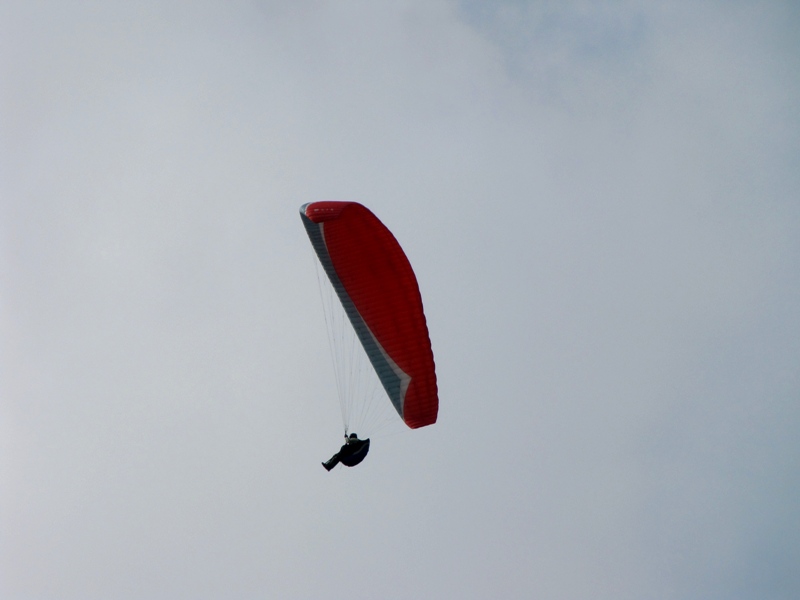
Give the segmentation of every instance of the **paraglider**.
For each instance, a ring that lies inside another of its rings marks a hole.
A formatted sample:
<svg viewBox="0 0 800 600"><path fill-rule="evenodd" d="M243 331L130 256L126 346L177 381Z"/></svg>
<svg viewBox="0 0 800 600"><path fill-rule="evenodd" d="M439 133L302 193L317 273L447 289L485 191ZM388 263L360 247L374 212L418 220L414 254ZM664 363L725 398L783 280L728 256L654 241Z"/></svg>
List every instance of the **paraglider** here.
<svg viewBox="0 0 800 600"><path fill-rule="evenodd" d="M370 439L359 440L356 433L352 433L345 437L345 444L341 447L340 451L333 455L333 457L327 461L322 463L323 467L328 471L332 470L337 464L341 463L349 467L353 467L363 461L369 451Z"/></svg>
<svg viewBox="0 0 800 600"><path fill-rule="evenodd" d="M346 316L350 330L354 333L394 410L408 427L414 429L435 423L438 415L438 394L434 360L418 284L410 263L394 236L369 209L356 202L323 201L306 204L300 208L301 217L312 246ZM346 439L350 425L344 406L359 402L358 398L341 398ZM365 457L370 445L367 438L359 448L357 465ZM347 453L353 451L347 443L340 452L339 462L347 465Z"/></svg>

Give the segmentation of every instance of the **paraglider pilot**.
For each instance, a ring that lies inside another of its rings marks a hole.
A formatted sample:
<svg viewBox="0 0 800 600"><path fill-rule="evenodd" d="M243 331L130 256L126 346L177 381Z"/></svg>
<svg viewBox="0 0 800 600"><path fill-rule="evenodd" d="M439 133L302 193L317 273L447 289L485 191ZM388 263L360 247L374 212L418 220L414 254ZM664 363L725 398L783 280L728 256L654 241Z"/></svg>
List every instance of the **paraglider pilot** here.
<svg viewBox="0 0 800 600"><path fill-rule="evenodd" d="M349 436L345 435L345 443L337 453L330 459L322 464L327 471L331 471L340 462L346 466L350 467L355 466L364 460L369 450L370 439L360 440L356 433L351 433Z"/></svg>

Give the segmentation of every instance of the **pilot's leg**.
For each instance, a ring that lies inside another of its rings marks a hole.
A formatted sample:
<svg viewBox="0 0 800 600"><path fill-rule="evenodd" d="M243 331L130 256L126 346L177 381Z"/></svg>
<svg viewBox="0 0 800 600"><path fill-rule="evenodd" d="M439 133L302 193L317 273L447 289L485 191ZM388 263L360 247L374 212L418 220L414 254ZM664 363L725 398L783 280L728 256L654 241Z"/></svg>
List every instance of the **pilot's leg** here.
<svg viewBox="0 0 800 600"><path fill-rule="evenodd" d="M328 461L321 464L327 471L333 470L332 469L339 464L340 460L339 454L337 453Z"/></svg>

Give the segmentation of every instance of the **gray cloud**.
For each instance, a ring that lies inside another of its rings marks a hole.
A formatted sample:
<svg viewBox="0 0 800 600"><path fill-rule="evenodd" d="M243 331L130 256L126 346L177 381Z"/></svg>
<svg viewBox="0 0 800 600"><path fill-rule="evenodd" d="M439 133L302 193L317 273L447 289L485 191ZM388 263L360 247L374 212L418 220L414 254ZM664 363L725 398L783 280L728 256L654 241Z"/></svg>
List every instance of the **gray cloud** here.
<svg viewBox="0 0 800 600"><path fill-rule="evenodd" d="M3 339L0 378L0 592L7 598L322 597L343 592L355 597L792 598L798 594L798 411L800 316L796 11L781 3L651 7L640 4L413 2L395 3L136 3L7 3L2 10L0 112L0 324ZM296 213L300 203L321 199L357 199L372 208L404 245L421 283L437 364L441 397L440 421L433 427L378 437L364 465L327 474L318 465L339 444L339 421L310 248Z"/></svg>

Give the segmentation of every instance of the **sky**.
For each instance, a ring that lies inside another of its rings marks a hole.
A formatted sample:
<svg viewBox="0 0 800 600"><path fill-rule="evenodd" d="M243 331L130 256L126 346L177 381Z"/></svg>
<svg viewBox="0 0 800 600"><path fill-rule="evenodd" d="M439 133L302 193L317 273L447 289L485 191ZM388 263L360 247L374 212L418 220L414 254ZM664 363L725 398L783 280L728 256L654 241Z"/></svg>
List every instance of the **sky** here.
<svg viewBox="0 0 800 600"><path fill-rule="evenodd" d="M800 121L800 11L792 2L594 2L438 0L360 1L4 1L0 6L0 597L11 600L291 598L787 599L800 597ZM435 426L375 436L364 464L327 473L320 465L341 445L341 423L313 256L297 209L316 200L355 200L368 206L396 235L414 267L421 288L437 369L441 411Z"/></svg>

